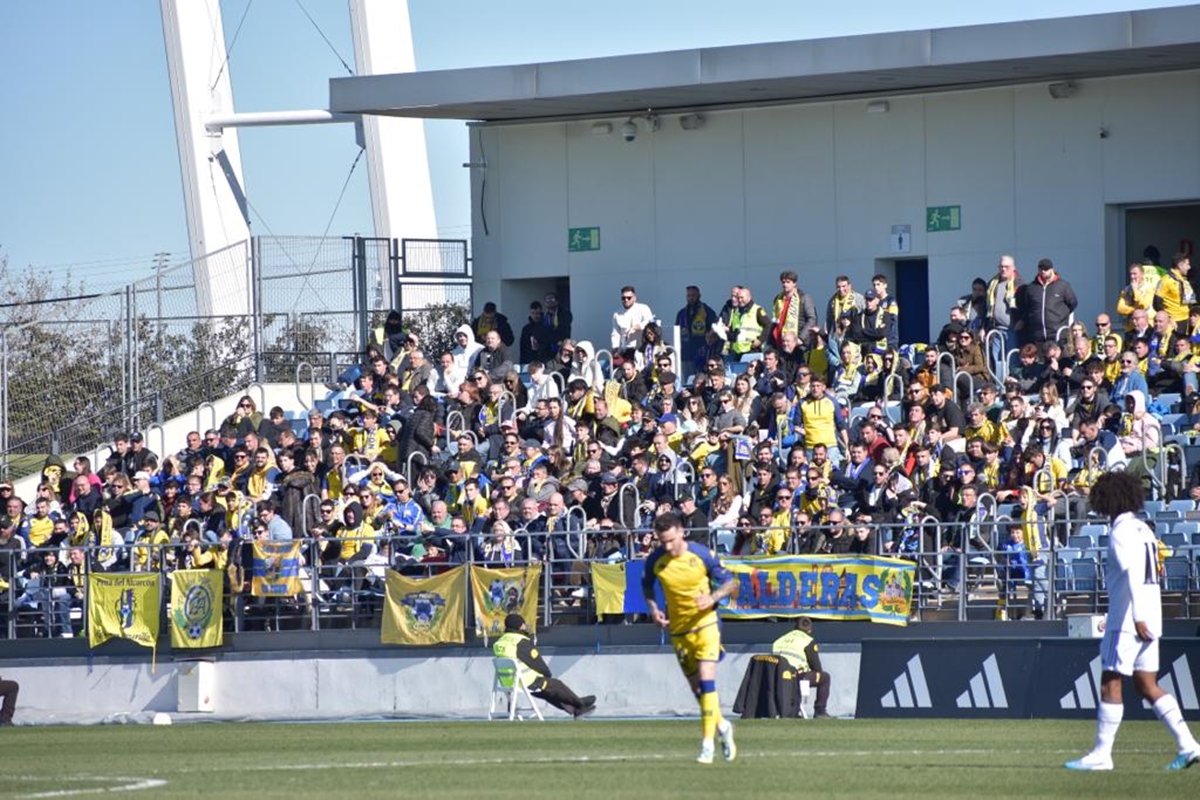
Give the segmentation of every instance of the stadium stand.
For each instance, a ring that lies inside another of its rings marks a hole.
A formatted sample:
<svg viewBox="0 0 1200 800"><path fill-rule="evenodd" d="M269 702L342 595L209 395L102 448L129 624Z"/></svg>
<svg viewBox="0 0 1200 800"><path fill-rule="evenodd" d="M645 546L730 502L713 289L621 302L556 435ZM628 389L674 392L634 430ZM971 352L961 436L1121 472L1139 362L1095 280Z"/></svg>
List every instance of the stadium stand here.
<svg viewBox="0 0 1200 800"><path fill-rule="evenodd" d="M1088 515L1088 490L1104 469L1125 469L1141 477L1146 493L1145 517L1162 540L1161 567L1172 592L1198 593L1196 501L1200 496L1191 468L1200 419L1192 402L1200 359L1200 308L1136 353L1075 319L1071 287L1045 259L1029 282L1005 268L950 308L949 320L929 343L897 341L898 306L877 281L861 295L851 287L824 302L796 288L761 306L740 286L719 311L690 301L674 317L684 333L679 352L665 340L654 312L632 299L614 314L613 352L576 337L566 308L547 314L539 303L519 330L489 303L444 352L424 352L421 332L395 313L376 331L359 364L309 404L262 409L248 392L220 422L153 453L145 430L117 437L104 463L47 456L34 494L18 497L11 482L0 482L0 636L77 635L83 631L82 597L91 574L115 571L221 570L227 591L226 626L232 631L294 627L378 626L386 570L426 577L463 563L506 567L541 561L549 573L538 611L551 624L596 620L589 565L645 558L653 516L670 509L684 516L690 536L730 555L851 554L895 556L918 564L914 615L953 610L1003 618L1056 617L1067 607L1055 595L1071 595L1091 609L1103 606L1104 521ZM249 594L248 553L261 540L302 540L303 592L286 599ZM824 327L805 309L829 308Z"/></svg>

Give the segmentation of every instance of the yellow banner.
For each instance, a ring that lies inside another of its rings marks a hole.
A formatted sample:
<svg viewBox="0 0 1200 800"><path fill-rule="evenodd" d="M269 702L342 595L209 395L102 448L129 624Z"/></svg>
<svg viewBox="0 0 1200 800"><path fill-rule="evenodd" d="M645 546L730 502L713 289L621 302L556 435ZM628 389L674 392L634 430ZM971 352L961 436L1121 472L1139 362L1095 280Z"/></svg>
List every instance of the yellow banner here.
<svg viewBox="0 0 1200 800"><path fill-rule="evenodd" d="M222 612L223 606L223 573L219 570L206 569L178 570L171 575L171 605L170 622L172 648L205 648L222 646L223 640Z"/></svg>
<svg viewBox="0 0 1200 800"><path fill-rule="evenodd" d="M511 613L519 613L525 620L530 634L536 633L537 624L537 606L543 565L536 563L529 566L497 569L482 568L474 565L470 566L470 576L476 620L477 632L486 637L496 637L504 633L504 618Z"/></svg>
<svg viewBox="0 0 1200 800"><path fill-rule="evenodd" d="M410 578L390 569L386 573L385 605L381 633L381 642L387 644L420 645L432 645L448 643L463 643L465 639L465 565L428 578Z"/></svg>
<svg viewBox="0 0 1200 800"><path fill-rule="evenodd" d="M155 651L160 622L160 576L156 573L92 573L89 577L87 601L89 644L93 649L112 638L126 638Z"/></svg>
<svg viewBox="0 0 1200 800"><path fill-rule="evenodd" d="M814 555L754 558L722 559L722 564L736 575L738 585L727 606L720 610L724 618L755 618L773 616L807 616L824 619L863 620L901 626L906 625L911 611L912 589L916 566L914 562L894 558Z"/></svg>
<svg viewBox="0 0 1200 800"><path fill-rule="evenodd" d="M251 591L253 596L264 597L292 597L301 593L300 569L301 565L301 542L296 540L289 542L254 542L253 549Z"/></svg>
<svg viewBox="0 0 1200 800"><path fill-rule="evenodd" d="M624 614L627 588L626 575L626 566L624 562L615 564L592 562L591 567L591 576L596 605L596 614L599 616ZM640 586L636 588L640 593Z"/></svg>

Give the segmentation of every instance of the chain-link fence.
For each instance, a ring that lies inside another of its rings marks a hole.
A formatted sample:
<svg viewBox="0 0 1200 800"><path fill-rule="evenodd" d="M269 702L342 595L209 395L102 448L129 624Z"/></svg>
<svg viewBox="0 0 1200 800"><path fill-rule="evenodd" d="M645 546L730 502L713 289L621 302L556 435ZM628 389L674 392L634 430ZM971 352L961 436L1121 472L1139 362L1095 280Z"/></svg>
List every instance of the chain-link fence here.
<svg viewBox="0 0 1200 800"><path fill-rule="evenodd" d="M292 381L301 362L311 365L314 379L330 383L359 357L373 328L380 325L389 310L403 305L417 310L451 301L452 315L434 314L433 319L467 319L470 311L469 269L465 241L415 240L409 258L427 276L399 302L404 259L398 240L346 237L289 237L258 237L155 274L115 291L15 307L0 327L0 474L12 480L37 471L48 453L83 450L110 439L116 432L137 430L236 391L255 380ZM450 265L440 274L432 265Z"/></svg>

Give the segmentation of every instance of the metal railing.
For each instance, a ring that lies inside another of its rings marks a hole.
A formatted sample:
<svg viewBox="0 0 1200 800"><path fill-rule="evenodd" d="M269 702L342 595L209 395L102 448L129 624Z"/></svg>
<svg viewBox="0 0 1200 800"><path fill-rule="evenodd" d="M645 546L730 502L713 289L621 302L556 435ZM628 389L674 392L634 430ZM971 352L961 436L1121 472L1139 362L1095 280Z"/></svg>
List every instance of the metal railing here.
<svg viewBox="0 0 1200 800"><path fill-rule="evenodd" d="M300 590L292 597L264 598L251 593L251 544L241 539L223 546L201 541L196 547L221 550L226 561L224 623L226 631L380 627L386 569L395 569L411 577L426 577L461 564L495 567L541 563L544 569L538 613L547 624L595 621L595 600L591 587L591 565L644 559L655 543L649 529L601 528L585 523L582 508L564 515L565 525L552 533L516 529L505 546L493 546L488 533L455 534L443 529L420 535L389 533L361 540L363 548L350 560L326 558L327 545L338 540L321 536L301 539L302 568L298 574ZM1009 619L1030 616L1054 620L1071 613L1096 613L1107 605L1103 573L1108 548L1098 540L1083 548L1062 546L1051 536L1051 547L1036 554L1005 550L1004 543L1021 521L1000 516L949 524L926 517L892 524L809 526L789 531L783 550L771 552L767 527L750 527L718 531L688 531L689 539L707 541L726 556L787 555L883 555L913 563L912 610L915 619ZM0 552L0 578L9 584L0 593L0 637L86 635L86 614L81 612L91 574L101 572L152 571L161 574L164 608L169 602L169 573L190 566L193 546L179 541L158 546L135 541L113 547L58 547ZM1200 618L1200 545L1178 546L1163 562L1164 607L1172 617ZM39 569L49 551L67 563L80 564L82 592L66 577L46 584ZM420 540L429 547L421 558L400 554ZM101 559L116 550L117 561L110 569L100 568ZM188 521L179 530L198 529L198 522Z"/></svg>

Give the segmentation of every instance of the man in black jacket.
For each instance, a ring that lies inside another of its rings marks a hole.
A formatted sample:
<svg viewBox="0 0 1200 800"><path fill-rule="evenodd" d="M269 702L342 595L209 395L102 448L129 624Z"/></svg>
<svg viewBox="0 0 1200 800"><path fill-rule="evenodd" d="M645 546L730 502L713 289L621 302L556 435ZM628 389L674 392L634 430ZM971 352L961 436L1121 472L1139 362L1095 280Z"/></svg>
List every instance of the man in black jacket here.
<svg viewBox="0 0 1200 800"><path fill-rule="evenodd" d="M497 331L503 344L507 347L514 343L514 335L510 322L505 315L498 313L496 304L490 301L485 304L481 315L472 320L471 326L477 341L481 344L486 344L486 334L491 331Z"/></svg>
<svg viewBox="0 0 1200 800"><path fill-rule="evenodd" d="M1020 287L1017 292L1017 305L1018 325L1023 341L1038 344L1049 339L1055 339L1058 329L1068 324L1070 316L1077 306L1078 302L1072 287L1067 281L1058 276L1051 259L1043 259L1038 262L1036 278Z"/></svg>

